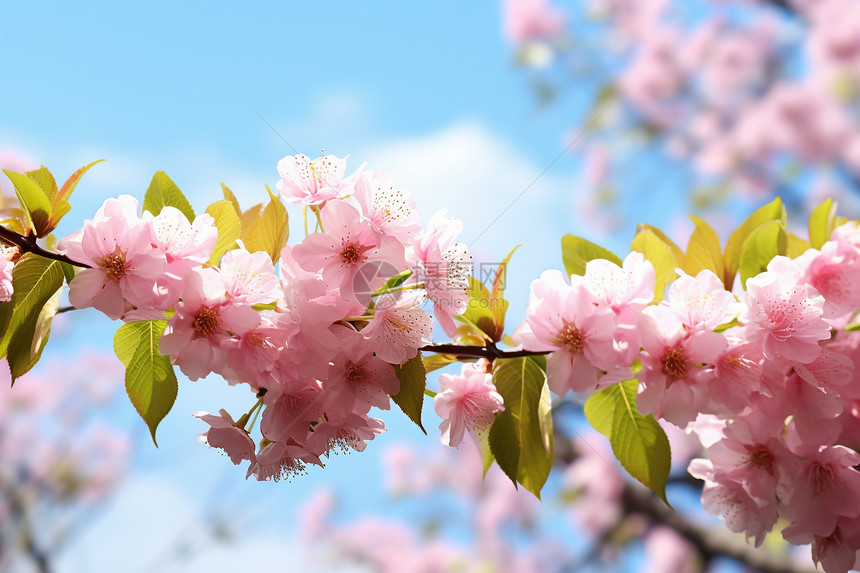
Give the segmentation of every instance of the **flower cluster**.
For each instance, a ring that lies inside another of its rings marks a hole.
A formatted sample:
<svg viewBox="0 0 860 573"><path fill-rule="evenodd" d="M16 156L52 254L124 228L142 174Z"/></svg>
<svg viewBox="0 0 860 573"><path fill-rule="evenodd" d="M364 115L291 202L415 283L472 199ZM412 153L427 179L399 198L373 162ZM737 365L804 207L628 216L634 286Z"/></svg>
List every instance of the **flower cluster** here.
<svg viewBox="0 0 860 573"><path fill-rule="evenodd" d="M312 160L299 154L283 159L278 166L282 179L277 186L286 200L308 206L317 219L317 232L307 234L299 244L284 247L277 263L264 251L249 252L240 241L218 261L211 260L219 235L213 218L206 213L191 221L178 209L165 206L159 213L139 212L138 202L128 195L109 200L83 228L60 241L58 249L71 259L89 266L71 280L69 300L76 307L95 307L111 318L127 321L168 319L159 349L193 381L215 372L232 384L248 383L259 399L252 410L235 421L224 409L218 414L196 413L211 428L201 437L208 445L224 449L234 463L249 460L249 473L261 480L289 476L338 449L360 449L384 429L382 421L369 416L371 407L386 409L401 387L394 366L407 362L431 341L434 316L447 332L455 332L452 316L463 314L467 303L468 250L455 240L461 225L439 213L422 229L414 203L385 173L361 170L345 178L345 161L329 155ZM247 423L261 409L261 442L252 440ZM434 305L432 316L421 307L427 299Z"/></svg>
<svg viewBox="0 0 860 573"><path fill-rule="evenodd" d="M855 369L860 356L860 333L850 324L860 304L860 233L855 222L838 227L821 249L811 249L795 259L777 255L764 271L746 281L745 291L729 292L714 273L706 269L691 277L683 273L668 287L666 301L650 305L656 281L653 266L638 253L630 253L621 267L603 259L587 262L584 275L567 278L550 270L533 283L527 316L513 337L527 350L553 350L548 360L548 383L556 393L593 391L634 376L639 380L638 408L681 427L700 427L710 459L694 459L688 471L705 482L703 498L705 509L724 518L729 528L760 543L781 515L791 524L782 531L785 538L795 544L812 543L813 555L829 573L849 570L860 546L860 491L858 413L860 394Z"/></svg>

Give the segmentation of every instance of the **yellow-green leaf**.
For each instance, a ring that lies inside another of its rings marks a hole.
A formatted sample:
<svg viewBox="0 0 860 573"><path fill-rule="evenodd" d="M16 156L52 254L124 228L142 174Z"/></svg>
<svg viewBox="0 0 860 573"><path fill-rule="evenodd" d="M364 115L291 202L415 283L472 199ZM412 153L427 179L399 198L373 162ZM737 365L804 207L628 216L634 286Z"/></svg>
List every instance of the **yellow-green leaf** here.
<svg viewBox="0 0 860 573"><path fill-rule="evenodd" d="M213 217L218 233L218 237L215 248L212 255L209 260L210 264L217 265L224 253L235 247L236 242L240 235L241 227L239 217L234 208L233 204L227 200L221 200L213 203L207 207L206 212Z"/></svg>
<svg viewBox="0 0 860 573"><path fill-rule="evenodd" d="M433 355L423 357L423 364L426 374L445 367L457 361L452 355L446 354L431 354Z"/></svg>
<svg viewBox="0 0 860 573"><path fill-rule="evenodd" d="M724 257L725 267L723 281L727 290L731 290L739 268L744 245L749 235L769 221L780 221L785 228L787 220L785 209L780 198L776 198L770 203L756 210L731 234L726 244Z"/></svg>
<svg viewBox="0 0 860 573"><path fill-rule="evenodd" d="M809 237L809 241L812 247L819 250L829 239L837 225L836 222L837 205L832 199L828 198L814 209L811 214L808 221Z"/></svg>
<svg viewBox="0 0 860 573"><path fill-rule="evenodd" d="M13 294L10 301L0 304L0 322L3 326L0 342L0 357L7 357L14 380L27 371L36 363L47 338L45 330L56 310L51 313L51 301L63 284L64 276L60 263L27 252L16 264L13 273Z"/></svg>
<svg viewBox="0 0 860 573"><path fill-rule="evenodd" d="M455 319L469 326L474 330L473 335L494 342L498 341L495 315L491 307L491 295L486 286L474 277L470 277L468 290L469 298L466 310L462 315L455 315Z"/></svg>
<svg viewBox="0 0 860 573"><path fill-rule="evenodd" d="M495 330L493 337L496 341L500 340L504 333L506 313L509 305L508 301L504 299L504 293L507 274L507 267L513 255L521 245L517 245L510 252L497 268L493 280L490 301L491 310L494 316Z"/></svg>
<svg viewBox="0 0 860 573"><path fill-rule="evenodd" d="M262 209L258 217L246 221L245 217L242 218L242 231L241 236L246 249L251 252L262 251L268 253L274 263L278 262L281 251L286 244L289 235L288 214L280 198L272 193L267 187L270 200Z"/></svg>
<svg viewBox="0 0 860 573"><path fill-rule="evenodd" d="M25 172L25 175L34 181L42 190L49 201L53 201L57 194L58 188L55 178L43 164L39 169Z"/></svg>
<svg viewBox="0 0 860 573"><path fill-rule="evenodd" d="M177 185L162 171L158 171L154 175L144 197L142 208L157 216L161 211L163 207L168 206L174 207L184 214L187 219L192 222L195 218L195 214L191 205L179 189Z"/></svg>
<svg viewBox="0 0 860 573"><path fill-rule="evenodd" d="M766 270L767 266L776 255L785 255L787 247L787 238L785 228L779 220L772 220L765 223L748 235L742 249L739 268L742 288L744 288L748 279Z"/></svg>
<svg viewBox="0 0 860 573"><path fill-rule="evenodd" d="M677 276L676 270L678 263L673 248L650 229L643 229L636 234L631 244L630 250L642 253L646 259L650 261L654 267L656 275L655 295L654 300L660 302L664 297L666 288Z"/></svg>
<svg viewBox="0 0 860 573"><path fill-rule="evenodd" d="M587 262L596 259L606 259L620 266L622 265L621 259L610 251L585 239L570 234L566 234L561 238L562 259L565 270L568 275L584 275Z"/></svg>
<svg viewBox="0 0 860 573"><path fill-rule="evenodd" d="M17 173L4 169L3 171L13 183L18 199L24 210L30 228L34 230L37 237L42 237L48 233L49 220L52 208L50 200L38 183L26 175Z"/></svg>
<svg viewBox="0 0 860 573"><path fill-rule="evenodd" d="M689 216L696 226L688 243L686 253L683 258L682 269L691 276L696 276L701 270L710 270L718 277L722 278L724 266L721 246L717 232L706 222L697 216Z"/></svg>
<svg viewBox="0 0 860 573"><path fill-rule="evenodd" d="M100 159L78 169L71 175L52 199L52 208L50 220L50 229L53 230L59 223L62 218L71 210L71 206L68 201L71 195L82 177L90 168L104 160Z"/></svg>

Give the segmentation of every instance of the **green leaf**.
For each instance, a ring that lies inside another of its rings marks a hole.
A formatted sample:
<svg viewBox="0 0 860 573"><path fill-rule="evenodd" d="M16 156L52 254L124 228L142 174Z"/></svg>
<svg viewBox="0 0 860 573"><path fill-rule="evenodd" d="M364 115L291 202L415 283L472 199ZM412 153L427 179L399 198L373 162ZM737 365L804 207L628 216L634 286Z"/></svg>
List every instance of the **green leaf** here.
<svg viewBox="0 0 860 573"><path fill-rule="evenodd" d="M493 342L497 342L500 339L496 337L497 331L494 312L491 308L490 292L485 285L473 277L470 277L468 290L469 298L466 310L462 315L456 316L454 318L477 329L474 334L479 337L488 339Z"/></svg>
<svg viewBox="0 0 860 573"><path fill-rule="evenodd" d="M726 244L724 257L725 267L723 281L727 290L731 290L734 282L735 276L739 270L741 258L745 243L750 234L769 221L780 221L785 226L787 222L786 212L780 198L776 198L770 203L753 212L731 235Z"/></svg>
<svg viewBox="0 0 860 573"><path fill-rule="evenodd" d="M546 383L545 356L495 360L492 382L504 399L505 410L497 416L490 430L490 448L497 462L506 474L540 499L541 490L549 475L553 460L551 402Z"/></svg>
<svg viewBox="0 0 860 573"><path fill-rule="evenodd" d="M485 477L487 472L495 459L490 446L490 428L478 428L476 432L477 441L482 460L483 470L482 477Z"/></svg>
<svg viewBox="0 0 860 573"><path fill-rule="evenodd" d="M426 374L420 351L416 356L402 365L392 365L400 382L400 392L391 398L400 408L426 435L426 431L421 420L426 382Z"/></svg>
<svg viewBox="0 0 860 573"><path fill-rule="evenodd" d="M565 234L561 239L562 259L565 270L568 275L584 275L587 262L596 259L606 259L620 266L623 264L619 257L608 250L598 245L580 237L569 234Z"/></svg>
<svg viewBox="0 0 860 573"><path fill-rule="evenodd" d="M71 175L52 199L52 208L50 220L50 229L53 230L59 223L62 218L71 210L71 206L68 201L71 195L82 177L90 168L105 160L101 159L80 168Z"/></svg>
<svg viewBox="0 0 860 573"><path fill-rule="evenodd" d="M496 342L500 340L504 334L505 319L507 310L509 306L509 302L504 299L504 294L507 271L507 267L513 255L521 245L517 245L510 252L497 268L493 279L492 288L490 295L490 307L494 317L495 329L494 338Z"/></svg>
<svg viewBox="0 0 860 573"><path fill-rule="evenodd" d="M18 199L25 212L29 225L38 237L44 237L48 232L49 220L52 208L50 200L38 183L26 175L20 174L4 169L3 171L13 183Z"/></svg>
<svg viewBox="0 0 860 573"><path fill-rule="evenodd" d="M60 289L59 288L42 308L37 317L34 332L28 349L26 343L29 336L29 331L26 336L16 337L10 344L8 355L8 362L13 381L27 373L38 363L49 338L51 323L59 308Z"/></svg>
<svg viewBox="0 0 860 573"><path fill-rule="evenodd" d="M398 287L401 285L413 275L412 270L407 269L389 278L374 294L378 294Z"/></svg>
<svg viewBox="0 0 860 573"><path fill-rule="evenodd" d="M516 487L518 483L519 462L521 454L520 439L516 421L512 413L506 410L497 415L490 428L488 436L488 442L490 454L500 468Z"/></svg>
<svg viewBox="0 0 860 573"><path fill-rule="evenodd" d="M248 221L242 218L242 231L241 236L246 249L251 252L264 251L268 253L274 263L278 262L281 251L286 244L289 235L288 214L280 198L272 193L267 187L270 200L261 211L258 217Z"/></svg>
<svg viewBox="0 0 860 573"><path fill-rule="evenodd" d="M230 201L240 218L244 215L238 200L229 188L223 183L221 183L223 193L225 200Z"/></svg>
<svg viewBox="0 0 860 573"><path fill-rule="evenodd" d="M114 349L117 356L126 367L125 382L127 393L133 405L150 430L153 441L157 448L156 430L159 423L170 411L177 397L178 384L173 367L168 357L159 352L159 340L167 325L166 320L146 320L123 324L117 331L114 338Z"/></svg>
<svg viewBox="0 0 860 573"><path fill-rule="evenodd" d="M49 201L53 201L57 194L58 190L57 184L55 179L49 170L43 165L39 169L25 172L25 175L34 181L42 190Z"/></svg>
<svg viewBox="0 0 860 573"><path fill-rule="evenodd" d="M13 294L10 301L0 304L0 324L2 335L0 339L0 357L7 356L11 367L14 363L16 372L27 371L37 353L32 351L40 322L39 318L42 311L63 284L64 276L60 263L27 252L17 262L13 271Z"/></svg>
<svg viewBox="0 0 860 573"><path fill-rule="evenodd" d="M808 222L809 236L809 241L812 247L819 250L829 239L837 225L836 224L837 205L832 199L828 198L814 209L811 214Z"/></svg>
<svg viewBox="0 0 860 573"><path fill-rule="evenodd" d="M804 253L812 247L809 241L802 238L791 232L787 232L786 237L787 239L785 255L793 259L798 257Z"/></svg>
<svg viewBox="0 0 860 573"><path fill-rule="evenodd" d="M192 207L175 183L162 171L158 171L154 175L144 197L142 209L151 213L156 216L160 213L163 207L168 206L174 207L184 214L187 219L191 222L196 218Z"/></svg>
<svg viewBox="0 0 860 573"><path fill-rule="evenodd" d="M776 255L785 255L787 247L787 238L785 229L781 221L773 220L762 225L748 236L743 246L741 256L739 268L742 288L744 288L748 279L766 270L767 266Z"/></svg>
<svg viewBox="0 0 860 573"><path fill-rule="evenodd" d="M663 242L670 247L677 261L683 261L684 253L677 244L673 241L660 229L654 226L643 223L637 224L637 233L647 230L655 234Z"/></svg>
<svg viewBox="0 0 860 573"><path fill-rule="evenodd" d="M671 451L665 432L652 415L643 416L636 407L637 379L631 379L611 386L595 393L586 402L584 410L588 420L596 430L609 438L614 454L623 467L635 478L653 491L669 506L665 491L671 464Z"/></svg>
<svg viewBox="0 0 860 573"><path fill-rule="evenodd" d="M718 234L707 222L696 216L689 216L696 226L689 240L686 253L683 258L682 269L691 276L696 276L701 270L710 270L718 277L722 278L724 266L722 251Z"/></svg>
<svg viewBox="0 0 860 573"><path fill-rule="evenodd" d="M631 244L630 250L642 253L646 259L650 261L654 267L656 275L655 294L654 300L659 302L664 298L666 287L677 277L676 270L678 263L674 249L651 229L643 229L636 234Z"/></svg>
<svg viewBox="0 0 860 573"><path fill-rule="evenodd" d="M454 357L448 354L435 354L423 357L422 361L424 366L425 372L428 373L442 368L457 361Z"/></svg>
<svg viewBox="0 0 860 573"><path fill-rule="evenodd" d="M213 217L218 233L218 237L214 251L208 262L213 265L217 265L224 254L229 250L235 247L237 239L239 238L241 230L240 219L233 206L228 200L221 200L213 203L207 207L206 212Z"/></svg>

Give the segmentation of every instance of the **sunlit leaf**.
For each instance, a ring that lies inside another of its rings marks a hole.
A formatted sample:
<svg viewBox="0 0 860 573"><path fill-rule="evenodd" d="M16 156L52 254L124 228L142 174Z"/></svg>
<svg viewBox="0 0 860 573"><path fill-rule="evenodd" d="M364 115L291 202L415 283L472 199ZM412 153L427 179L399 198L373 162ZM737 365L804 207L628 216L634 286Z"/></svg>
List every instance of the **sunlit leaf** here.
<svg viewBox="0 0 860 573"><path fill-rule="evenodd" d="M787 240L785 228L780 221L772 220L750 233L743 245L739 268L742 288L744 288L748 279L766 270L768 264L776 255L785 255L787 247Z"/></svg>
<svg viewBox="0 0 860 573"><path fill-rule="evenodd" d="M723 277L724 286L727 290L731 290L737 273L739 269L744 244L751 233L769 221L780 221L785 228L787 221L785 209L780 198L776 198L770 203L758 209L739 226L730 236L727 242L724 255L725 269Z"/></svg>
<svg viewBox="0 0 860 573"><path fill-rule="evenodd" d="M47 326L44 321L40 321L40 315L63 284L64 276L60 263L26 252L17 263L13 271L13 294L10 301L0 304L0 325L3 325L0 341L0 356L7 356L13 376L13 380L30 369L36 362L46 336L44 330ZM44 318L49 322L52 316L49 309ZM37 349L33 351L35 338L40 338Z"/></svg>
<svg viewBox="0 0 860 573"><path fill-rule="evenodd" d="M241 237L245 247L249 252L263 251L268 253L274 263L278 262L281 251L287 242L289 233L288 214L280 198L274 194L267 188L270 200L255 219L246 219L243 215Z"/></svg>
<svg viewBox="0 0 860 573"><path fill-rule="evenodd" d="M48 233L49 221L52 208L50 200L38 183L26 175L17 173L4 169L3 171L13 183L18 200L23 208L30 228L34 230L36 235L40 237Z"/></svg>
<svg viewBox="0 0 860 573"><path fill-rule="evenodd" d="M811 214L808 221L809 239L812 248L819 249L829 240L836 226L836 221L837 205L832 199L828 198L814 209Z"/></svg>
<svg viewBox="0 0 860 573"><path fill-rule="evenodd" d="M655 492L668 505L665 490L671 465L671 450L665 432L652 415L643 416L636 407L637 379L632 379L611 386L595 393L586 402L584 410L588 420L597 431L608 437L614 454L623 467L635 478Z"/></svg>
<svg viewBox="0 0 860 573"><path fill-rule="evenodd" d="M156 431L159 424L172 408L178 392L178 383L169 357L161 354L159 350L159 340L167 325L167 320L146 320L123 324L117 331L114 337L114 349L117 356L126 367L125 378L126 391L133 405L150 430L153 441L157 448Z"/></svg>
<svg viewBox="0 0 860 573"><path fill-rule="evenodd" d="M643 254L645 258L651 262L654 267L656 275L655 294L655 301L663 300L666 288L677 276L676 270L678 263L673 248L650 229L644 229L636 233L629 249Z"/></svg>
<svg viewBox="0 0 860 573"><path fill-rule="evenodd" d="M686 253L683 258L682 269L691 276L696 276L701 270L710 270L718 277L722 278L724 265L721 245L716 231L706 222L699 217L691 216L691 220L695 223L695 228L689 240Z"/></svg>
<svg viewBox="0 0 860 573"><path fill-rule="evenodd" d="M402 365L394 365L395 372L400 382L400 392L391 398L400 408L423 432L427 434L421 420L424 398L424 391L426 387L426 375L425 368L420 351L416 356Z"/></svg>
<svg viewBox="0 0 860 573"><path fill-rule="evenodd" d="M154 175L144 197L142 209L151 213L157 216L165 206L170 206L175 208L182 212L189 221L193 222L195 218L195 214L191 205L173 181L162 171L158 171Z"/></svg>
<svg viewBox="0 0 860 573"><path fill-rule="evenodd" d="M71 209L70 203L68 202L71 195L82 177L90 168L104 160L100 159L78 169L71 175L52 199L52 208L50 220L51 220L50 229L53 230L58 225L60 221Z"/></svg>
<svg viewBox="0 0 860 573"><path fill-rule="evenodd" d="M210 264L217 265L223 255L235 246L236 242L240 235L241 227L239 217L235 210L233 205L227 200L221 200L213 203L207 207L206 212L213 217L218 233L218 238L212 255L209 260Z"/></svg>
<svg viewBox="0 0 860 573"><path fill-rule="evenodd" d="M584 275L587 262L596 259L606 259L620 266L622 265L621 259L610 251L585 239L569 234L565 234L561 239L562 259L565 270L568 275Z"/></svg>
<svg viewBox="0 0 860 573"><path fill-rule="evenodd" d="M545 357L541 356L495 360L493 371L493 382L504 400L505 410L497 416L490 430L490 448L497 462L506 474L539 498L541 490L549 475L553 460L551 405L549 394L546 389Z"/></svg>

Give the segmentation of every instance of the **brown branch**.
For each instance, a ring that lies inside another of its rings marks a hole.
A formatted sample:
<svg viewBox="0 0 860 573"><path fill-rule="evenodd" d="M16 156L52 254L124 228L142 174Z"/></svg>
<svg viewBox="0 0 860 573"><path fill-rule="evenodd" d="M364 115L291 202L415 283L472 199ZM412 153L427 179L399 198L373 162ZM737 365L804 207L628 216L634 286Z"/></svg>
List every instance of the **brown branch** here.
<svg viewBox="0 0 860 573"><path fill-rule="evenodd" d="M28 252L50 259L76 266L86 268L90 268L90 266L73 260L64 255L46 250L37 244L35 236L32 235L26 236L21 235L7 228L0 225L0 240L6 243L18 247L24 253Z"/></svg>
<svg viewBox="0 0 860 573"><path fill-rule="evenodd" d="M454 355L456 358L485 358L491 361L496 359L513 358L544 355L549 354L549 351L532 351L524 350L506 351L498 349L494 343L487 343L487 346L476 346L449 344L441 344L425 346L419 349L423 351Z"/></svg>

